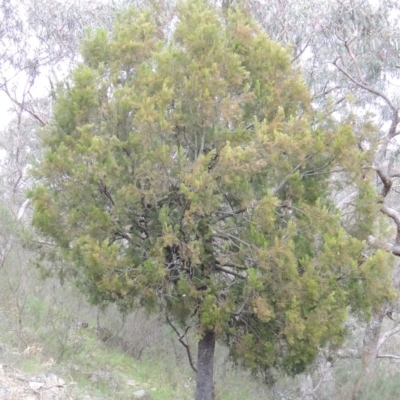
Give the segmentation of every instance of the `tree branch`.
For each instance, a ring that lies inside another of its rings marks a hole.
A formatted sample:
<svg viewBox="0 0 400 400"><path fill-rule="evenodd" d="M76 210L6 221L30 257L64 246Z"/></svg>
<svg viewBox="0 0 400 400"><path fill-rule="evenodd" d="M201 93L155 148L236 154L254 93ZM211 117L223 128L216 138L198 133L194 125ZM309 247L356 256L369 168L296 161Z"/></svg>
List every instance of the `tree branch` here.
<svg viewBox="0 0 400 400"><path fill-rule="evenodd" d="M350 40L346 40L344 43L346 49L353 62L354 65L357 70L359 78L362 82L364 85L365 83L365 82L362 76L362 74L358 64L354 55L351 49L350 48L351 43L356 39L357 35L358 34L354 34L352 38Z"/></svg>
<svg viewBox="0 0 400 400"><path fill-rule="evenodd" d="M380 211L392 219L396 225L398 232L400 229L400 214L394 209L385 205L382 205Z"/></svg>
<svg viewBox="0 0 400 400"><path fill-rule="evenodd" d="M23 217L27 208L30 204L30 200L28 199L24 201L24 202L21 206L18 212L17 220L21 220Z"/></svg>
<svg viewBox="0 0 400 400"><path fill-rule="evenodd" d="M393 183L391 179L383 172L381 167L377 167L373 169L375 169L383 184L383 189L382 187L381 195L384 197L386 197L389 192L391 188Z"/></svg>
<svg viewBox="0 0 400 400"><path fill-rule="evenodd" d="M389 354L379 355L379 354L375 357L378 358L384 358L391 359L400 360L400 356L397 356Z"/></svg>
<svg viewBox="0 0 400 400"><path fill-rule="evenodd" d="M311 38L308 38L306 43L304 47L301 49L295 57L291 59L291 63L293 64L297 59L301 57L301 55L305 52L309 45L312 41L313 38L309 37Z"/></svg>
<svg viewBox="0 0 400 400"><path fill-rule="evenodd" d="M395 210L394 209L383 204L381 207L380 211L387 216L392 219L396 226L397 232L395 242L395 244L391 244L389 247L389 251L391 251L394 255L399 256L400 256L400 213Z"/></svg>
<svg viewBox="0 0 400 400"><path fill-rule="evenodd" d="M379 351L379 350L388 339L392 336L400 332L400 326L397 326L397 327L385 333L379 341L377 347L377 351Z"/></svg>
<svg viewBox="0 0 400 400"><path fill-rule="evenodd" d="M248 208L244 208L231 212L227 212L223 215L219 217L215 220L212 222L216 223L224 220L228 218L242 213L248 210Z"/></svg>
<svg viewBox="0 0 400 400"><path fill-rule="evenodd" d="M197 369L193 362L193 360L190 349L189 345L183 340L184 337L187 333L190 328L191 327L186 327L185 333L181 334L180 334L178 330L172 323L169 318L167 314L166 315L166 320L171 327L178 336L178 339L181 344L185 347L190 365L194 372L197 373Z"/></svg>
<svg viewBox="0 0 400 400"><path fill-rule="evenodd" d="M362 88L373 94L374 94L383 99L394 112L397 112L398 110L386 95L375 89L369 86L358 81L343 68L337 64L338 58L336 58L333 63L343 74L355 84L361 88Z"/></svg>
<svg viewBox="0 0 400 400"><path fill-rule="evenodd" d="M378 248L391 253L396 256L400 256L400 245L394 244L388 243L390 244L384 243L378 243L375 238L371 235L368 238L368 244L376 248Z"/></svg>
<svg viewBox="0 0 400 400"><path fill-rule="evenodd" d="M315 154L311 154L305 157L304 161L303 161L296 166L289 174L284 177L284 178L277 187L273 190L273 194L276 195L284 186L290 177L299 170L304 163L305 162L311 159L316 156L317 153L313 153Z"/></svg>
<svg viewBox="0 0 400 400"><path fill-rule="evenodd" d="M333 91L337 89L342 89L342 86L337 85L332 87L332 88L326 89L328 83L327 83L324 88L322 92L315 94L314 94L313 98L315 99L326 96L327 95Z"/></svg>
<svg viewBox="0 0 400 400"><path fill-rule="evenodd" d="M215 270L223 272L231 275L244 280L246 279L246 277L239 274L233 271L227 270L224 268L218 265L215 265L214 268Z"/></svg>
<svg viewBox="0 0 400 400"><path fill-rule="evenodd" d="M47 125L47 123L32 110L31 110L25 106L24 102L19 102L15 97L11 95L6 84L2 84L2 88L8 97L15 105L19 107L21 111L24 111L31 115L35 120L39 122L39 124L43 127ZM25 97L25 92L24 95Z"/></svg>

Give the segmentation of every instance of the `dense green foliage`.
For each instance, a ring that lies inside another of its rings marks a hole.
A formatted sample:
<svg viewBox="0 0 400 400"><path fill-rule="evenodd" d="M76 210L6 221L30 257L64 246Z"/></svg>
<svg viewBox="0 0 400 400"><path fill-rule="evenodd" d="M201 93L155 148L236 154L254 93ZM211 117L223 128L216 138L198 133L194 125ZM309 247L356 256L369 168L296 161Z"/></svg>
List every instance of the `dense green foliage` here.
<svg viewBox="0 0 400 400"><path fill-rule="evenodd" d="M379 251L366 258L362 256L365 243L343 230L339 214L329 196L331 182L335 179L350 179L357 185L358 168L364 161L350 128L325 122L323 129L314 121L307 90L284 49L270 40L242 12L219 13L206 2L193 0L179 6L177 21L169 27L159 26L157 16L148 11L131 10L120 16L112 36L103 31L90 33L82 48L84 60L59 92L53 121L44 134L45 156L35 173L39 181L30 195L35 205L34 224L44 235L51 237L75 265L81 285L94 302L117 302L128 308L139 304L153 311L164 312L184 325L196 324L199 334L210 330L229 345L232 355L251 368L266 371L276 367L294 373L302 371L316 356L321 346L340 343L345 335L344 323L349 311L367 313L390 296L387 254Z"/></svg>

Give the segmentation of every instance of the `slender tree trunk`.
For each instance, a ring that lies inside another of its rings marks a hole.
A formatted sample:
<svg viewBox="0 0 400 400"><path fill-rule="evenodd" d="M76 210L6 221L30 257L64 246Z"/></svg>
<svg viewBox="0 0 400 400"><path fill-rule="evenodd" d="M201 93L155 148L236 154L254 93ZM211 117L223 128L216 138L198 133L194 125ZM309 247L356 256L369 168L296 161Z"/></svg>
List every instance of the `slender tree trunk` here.
<svg viewBox="0 0 400 400"><path fill-rule="evenodd" d="M356 382L353 392L352 399L357 400L361 399L361 392L365 383L369 381L369 378L372 378L374 373L379 340L382 326L382 322L386 314L387 309L387 305L383 305L381 309L377 310L372 316L366 328L363 341L362 358L362 370L360 375Z"/></svg>
<svg viewBox="0 0 400 400"><path fill-rule="evenodd" d="M213 331L207 331L199 342L198 345L197 373L196 378L196 393L195 400L214 400L213 366L215 345L215 335Z"/></svg>

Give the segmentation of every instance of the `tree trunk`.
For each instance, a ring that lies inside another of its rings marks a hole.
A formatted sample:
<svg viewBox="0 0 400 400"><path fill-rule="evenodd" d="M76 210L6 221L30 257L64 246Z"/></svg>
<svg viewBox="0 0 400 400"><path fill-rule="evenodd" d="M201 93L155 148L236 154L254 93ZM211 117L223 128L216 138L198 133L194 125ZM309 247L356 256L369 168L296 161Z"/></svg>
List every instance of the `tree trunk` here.
<svg viewBox="0 0 400 400"><path fill-rule="evenodd" d="M386 315L387 305L383 305L381 309L374 312L366 328L363 341L362 358L362 370L360 375L356 382L353 392L352 399L355 400L361 399L361 392L365 383L369 381L369 378L372 378L374 373L377 353L383 319Z"/></svg>
<svg viewBox="0 0 400 400"><path fill-rule="evenodd" d="M215 335L213 331L207 331L199 342L198 345L197 373L196 378L196 393L195 400L214 400L213 364L215 345Z"/></svg>

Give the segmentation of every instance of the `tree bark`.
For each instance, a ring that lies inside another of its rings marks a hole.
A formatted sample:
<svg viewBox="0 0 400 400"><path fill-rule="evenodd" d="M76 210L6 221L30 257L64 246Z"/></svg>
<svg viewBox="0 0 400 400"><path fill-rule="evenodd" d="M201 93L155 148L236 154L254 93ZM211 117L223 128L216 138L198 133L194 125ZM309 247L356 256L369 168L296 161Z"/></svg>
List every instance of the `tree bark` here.
<svg viewBox="0 0 400 400"><path fill-rule="evenodd" d="M195 400L214 400L213 366L215 345L215 333L212 331L207 331L198 343L198 357L197 364L196 387L196 393Z"/></svg>
<svg viewBox="0 0 400 400"><path fill-rule="evenodd" d="M383 305L381 309L377 310L372 316L366 328L363 341L362 358L362 370L360 375L356 382L352 396L352 400L357 400L361 399L361 393L364 386L373 376L375 370L375 366L381 329L383 320L386 314L387 305Z"/></svg>

